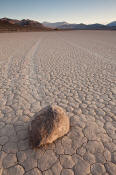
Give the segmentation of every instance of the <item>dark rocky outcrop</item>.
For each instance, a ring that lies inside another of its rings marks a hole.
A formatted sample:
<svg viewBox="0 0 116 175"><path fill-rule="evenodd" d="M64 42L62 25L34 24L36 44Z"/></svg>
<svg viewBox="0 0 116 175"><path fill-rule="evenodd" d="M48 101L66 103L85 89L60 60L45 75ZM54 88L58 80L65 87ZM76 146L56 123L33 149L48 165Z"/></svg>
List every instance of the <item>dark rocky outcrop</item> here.
<svg viewBox="0 0 116 175"><path fill-rule="evenodd" d="M14 32L21 31L25 31L23 32L28 31L44 31L53 30L47 27L43 26L43 24L42 24L37 21L30 20L28 19L18 20L6 18L1 18L0 21L0 32L11 32L16 31Z"/></svg>

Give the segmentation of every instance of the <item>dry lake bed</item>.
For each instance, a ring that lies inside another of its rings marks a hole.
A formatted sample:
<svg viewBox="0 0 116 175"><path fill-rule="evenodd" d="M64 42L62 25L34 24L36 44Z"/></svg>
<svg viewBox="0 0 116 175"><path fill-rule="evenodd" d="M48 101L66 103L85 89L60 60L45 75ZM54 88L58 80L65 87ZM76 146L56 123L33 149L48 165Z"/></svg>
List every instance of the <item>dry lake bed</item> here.
<svg viewBox="0 0 116 175"><path fill-rule="evenodd" d="M11 33L0 33L0 175L84 175L116 175L116 31L69 31L65 32L61 31L59 32ZM69 116L71 125L69 133L49 146L42 147L41 149L34 150L29 147L28 138L28 124L32 119L34 114L49 104L56 104L64 108Z"/></svg>

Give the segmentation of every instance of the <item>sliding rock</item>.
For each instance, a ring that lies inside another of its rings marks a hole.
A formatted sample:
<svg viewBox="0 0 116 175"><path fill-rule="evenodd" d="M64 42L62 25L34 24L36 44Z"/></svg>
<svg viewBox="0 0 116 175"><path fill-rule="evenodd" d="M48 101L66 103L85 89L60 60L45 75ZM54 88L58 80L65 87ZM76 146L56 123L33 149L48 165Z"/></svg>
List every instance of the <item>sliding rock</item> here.
<svg viewBox="0 0 116 175"><path fill-rule="evenodd" d="M34 118L31 123L29 127L30 141L31 145L34 147L40 147L40 146L52 143L52 142L66 134L69 130L69 119L65 111L60 107L56 105L51 105L46 107L39 112L34 115Z"/></svg>

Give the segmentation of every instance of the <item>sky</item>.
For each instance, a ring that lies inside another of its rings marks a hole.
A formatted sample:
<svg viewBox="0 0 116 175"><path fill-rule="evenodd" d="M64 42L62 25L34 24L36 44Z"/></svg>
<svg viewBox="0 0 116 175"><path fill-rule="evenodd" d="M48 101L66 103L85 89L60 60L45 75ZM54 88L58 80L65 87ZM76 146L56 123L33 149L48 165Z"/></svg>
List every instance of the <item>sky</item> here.
<svg viewBox="0 0 116 175"><path fill-rule="evenodd" d="M98 23L106 24L112 21L116 21L116 0L0 0L0 18L6 17L16 19L29 19L36 20L40 22L46 21L51 22L56 22L65 21L71 23L83 23L87 24Z"/></svg>

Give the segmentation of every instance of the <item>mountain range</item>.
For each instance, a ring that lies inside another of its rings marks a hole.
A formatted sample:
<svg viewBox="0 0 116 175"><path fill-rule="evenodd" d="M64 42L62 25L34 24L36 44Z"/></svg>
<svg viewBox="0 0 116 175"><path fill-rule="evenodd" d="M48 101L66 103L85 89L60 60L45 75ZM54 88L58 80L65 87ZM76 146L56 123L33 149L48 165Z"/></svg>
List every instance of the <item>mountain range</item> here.
<svg viewBox="0 0 116 175"><path fill-rule="evenodd" d="M71 24L64 21L65 22L58 22L52 23L46 22L40 23L40 22L28 19L18 20L16 19L2 18L0 20L0 32L2 32L7 31L5 32L12 31L41 31L58 30L116 30L116 21L114 21L106 25L95 23L97 24L89 24L89 25L81 23L79 24Z"/></svg>
<svg viewBox="0 0 116 175"><path fill-rule="evenodd" d="M65 22L57 22L53 23L45 22L42 23L44 26L53 28L64 29L105 29L103 30L108 29L116 29L116 21L114 21L106 25L95 23L97 24L87 24L89 25L81 23L79 24L71 24L64 21Z"/></svg>
<svg viewBox="0 0 116 175"><path fill-rule="evenodd" d="M47 27L55 28L59 28L61 26L65 25L69 25L69 23L68 23L64 21L65 22L57 22L53 23L49 22L43 22L42 24Z"/></svg>
<svg viewBox="0 0 116 175"><path fill-rule="evenodd" d="M46 27L42 24L37 21L35 21L27 19L20 20L14 19L5 18L1 18L0 21L0 30L1 32L8 31L45 31L52 30L48 27Z"/></svg>
<svg viewBox="0 0 116 175"><path fill-rule="evenodd" d="M108 24L106 25L111 26L116 26L116 21L114 21Z"/></svg>

